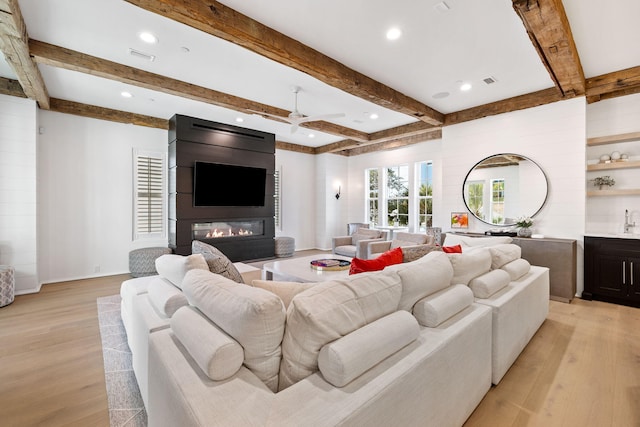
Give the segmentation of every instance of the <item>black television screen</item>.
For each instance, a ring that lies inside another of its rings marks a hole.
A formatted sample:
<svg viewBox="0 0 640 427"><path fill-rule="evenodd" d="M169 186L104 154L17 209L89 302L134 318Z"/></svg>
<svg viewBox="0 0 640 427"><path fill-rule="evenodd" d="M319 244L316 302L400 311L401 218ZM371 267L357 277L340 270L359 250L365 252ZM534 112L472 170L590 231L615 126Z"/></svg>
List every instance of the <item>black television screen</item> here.
<svg viewBox="0 0 640 427"><path fill-rule="evenodd" d="M260 168L216 163L200 162L195 162L194 169L194 206L265 206L266 169Z"/></svg>

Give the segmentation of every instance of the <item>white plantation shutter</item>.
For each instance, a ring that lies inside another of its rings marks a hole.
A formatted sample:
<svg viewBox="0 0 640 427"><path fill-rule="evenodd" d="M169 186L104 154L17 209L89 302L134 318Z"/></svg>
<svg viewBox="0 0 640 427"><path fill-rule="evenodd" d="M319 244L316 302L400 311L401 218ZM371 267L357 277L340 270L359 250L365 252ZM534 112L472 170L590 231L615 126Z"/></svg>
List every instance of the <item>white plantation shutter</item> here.
<svg viewBox="0 0 640 427"><path fill-rule="evenodd" d="M164 153L152 153L134 152L134 239L164 237L166 225L164 187L165 168L164 163Z"/></svg>
<svg viewBox="0 0 640 427"><path fill-rule="evenodd" d="M274 174L274 205L275 209L274 218L275 226L278 230L282 228L281 223L281 207L280 184L280 171L275 169Z"/></svg>

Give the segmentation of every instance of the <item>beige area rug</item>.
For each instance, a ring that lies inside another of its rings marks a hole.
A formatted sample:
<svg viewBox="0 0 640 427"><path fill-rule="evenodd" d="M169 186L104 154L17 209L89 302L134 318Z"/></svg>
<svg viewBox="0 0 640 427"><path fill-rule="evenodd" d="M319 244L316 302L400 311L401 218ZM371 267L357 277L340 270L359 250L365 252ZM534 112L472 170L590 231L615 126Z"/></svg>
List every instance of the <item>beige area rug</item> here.
<svg viewBox="0 0 640 427"><path fill-rule="evenodd" d="M120 305L121 299L120 295L97 298L98 317L102 344L106 384L110 421L110 427L147 427L147 416L132 367L132 355L127 343L127 339L120 313Z"/></svg>

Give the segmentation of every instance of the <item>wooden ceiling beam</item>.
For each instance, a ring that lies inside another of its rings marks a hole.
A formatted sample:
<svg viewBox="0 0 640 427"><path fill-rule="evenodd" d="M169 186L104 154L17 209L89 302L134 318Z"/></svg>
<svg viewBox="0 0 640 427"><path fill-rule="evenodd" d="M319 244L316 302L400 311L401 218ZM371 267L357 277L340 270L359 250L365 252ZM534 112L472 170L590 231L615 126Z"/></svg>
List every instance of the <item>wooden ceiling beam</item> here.
<svg viewBox="0 0 640 427"><path fill-rule="evenodd" d="M61 99L50 98L50 110L62 113L109 121L167 130L169 129L169 121L166 119L157 118L149 116L100 107Z"/></svg>
<svg viewBox="0 0 640 427"><path fill-rule="evenodd" d="M513 8L520 17L531 40L550 76L564 97L580 96L585 94L585 79L583 70L567 17L561 0L512 0Z"/></svg>
<svg viewBox="0 0 640 427"><path fill-rule="evenodd" d="M564 99L555 87L548 89L487 104L452 113L446 115L444 126L470 121L481 118L534 107L559 101Z"/></svg>
<svg viewBox="0 0 640 427"><path fill-rule="evenodd" d="M633 94L640 93L640 66L630 68L586 79L586 91L587 101L590 103L605 99Z"/></svg>
<svg viewBox="0 0 640 427"><path fill-rule="evenodd" d="M49 95L41 74L36 64L29 55L28 39L27 30L17 0L0 0L0 49L3 53L8 63L17 77L24 93L27 97L36 101L41 109L49 109Z"/></svg>
<svg viewBox="0 0 640 427"><path fill-rule="evenodd" d="M406 146L442 138L442 132L441 128L435 128L432 130L421 134L404 137L401 137L383 142L362 146L348 150L343 153L335 153L351 156L400 148Z"/></svg>
<svg viewBox="0 0 640 427"><path fill-rule="evenodd" d="M403 113L430 124L439 126L444 121L444 115L428 106L358 72L306 45L240 13L216 1L208 0L195 0L191 1L177 0L125 0L141 8L197 29L245 48L277 62L305 73L325 83L385 108Z"/></svg>
<svg viewBox="0 0 640 427"><path fill-rule="evenodd" d="M214 105L249 114L257 114L261 112L283 117L288 115L289 111L256 102L185 82L131 67L64 48L35 40L29 40L29 51L36 62L73 71L80 72L129 84L164 93ZM363 132L322 121L304 123L308 128L340 136L347 136L368 142L368 134ZM267 116L262 116L269 119L274 120L274 118Z"/></svg>
<svg viewBox="0 0 640 427"><path fill-rule="evenodd" d="M18 81L1 77L0 78L0 94L18 97L27 98L27 97Z"/></svg>

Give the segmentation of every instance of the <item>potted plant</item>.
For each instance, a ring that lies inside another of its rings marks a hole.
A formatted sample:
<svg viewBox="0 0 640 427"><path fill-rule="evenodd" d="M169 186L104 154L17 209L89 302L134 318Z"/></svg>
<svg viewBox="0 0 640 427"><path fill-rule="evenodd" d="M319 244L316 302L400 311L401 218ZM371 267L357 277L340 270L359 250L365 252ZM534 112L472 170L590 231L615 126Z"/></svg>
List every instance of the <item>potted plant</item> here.
<svg viewBox="0 0 640 427"><path fill-rule="evenodd" d="M615 183L615 180L609 176L602 176L600 177L596 177L593 181L595 186L599 187L599 189L603 189L604 186L612 187Z"/></svg>
<svg viewBox="0 0 640 427"><path fill-rule="evenodd" d="M532 233L530 228L533 224L532 218L527 216L519 216L516 221L516 225L518 229L517 233L519 237L531 237Z"/></svg>

